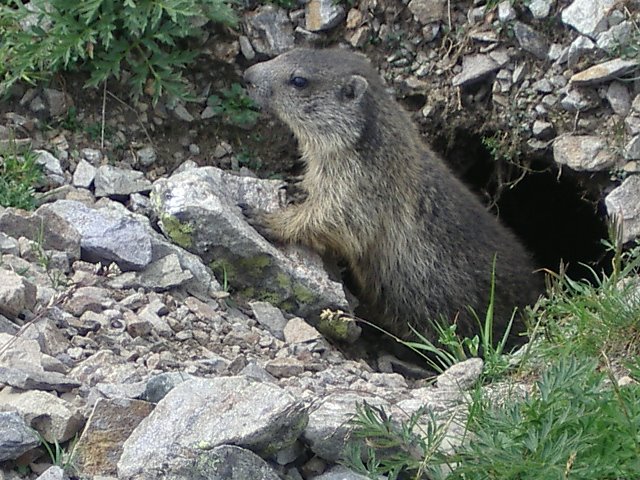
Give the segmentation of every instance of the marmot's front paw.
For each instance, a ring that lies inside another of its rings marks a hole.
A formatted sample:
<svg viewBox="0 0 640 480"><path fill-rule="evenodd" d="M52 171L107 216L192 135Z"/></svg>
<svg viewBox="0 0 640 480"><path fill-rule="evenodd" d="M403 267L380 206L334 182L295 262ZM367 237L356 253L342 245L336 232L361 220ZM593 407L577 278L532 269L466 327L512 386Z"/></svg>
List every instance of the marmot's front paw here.
<svg viewBox="0 0 640 480"><path fill-rule="evenodd" d="M277 242L279 239L270 227L268 219L269 213L261 209L256 208L245 203L237 204L242 210L248 224L258 231L261 235L271 242Z"/></svg>

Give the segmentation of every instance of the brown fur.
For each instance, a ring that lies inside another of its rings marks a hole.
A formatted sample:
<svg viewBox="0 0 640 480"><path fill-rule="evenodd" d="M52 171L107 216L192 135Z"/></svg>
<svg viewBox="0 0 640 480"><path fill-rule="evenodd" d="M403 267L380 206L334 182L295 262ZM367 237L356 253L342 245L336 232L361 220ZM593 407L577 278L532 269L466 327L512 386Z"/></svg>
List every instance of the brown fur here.
<svg viewBox="0 0 640 480"><path fill-rule="evenodd" d="M443 162L422 140L410 117L386 91L377 73L364 56L341 50L296 49L248 69L245 75L252 97L263 107L277 116L291 128L297 138L306 169L301 185L309 194L304 202L275 213L259 215L256 222L267 237L280 241L306 244L321 252L329 250L345 260L357 285L357 295L367 306L373 321L404 339L414 338L409 325L432 340L435 336L432 320L442 316L449 322L458 321L458 331L464 335L476 334L479 327L468 311L468 305L483 319L489 299L492 263L496 255L495 336L503 333L514 307L534 302L540 290L529 255L517 240L447 168ZM309 82L302 89L291 84L292 77L303 77Z"/></svg>

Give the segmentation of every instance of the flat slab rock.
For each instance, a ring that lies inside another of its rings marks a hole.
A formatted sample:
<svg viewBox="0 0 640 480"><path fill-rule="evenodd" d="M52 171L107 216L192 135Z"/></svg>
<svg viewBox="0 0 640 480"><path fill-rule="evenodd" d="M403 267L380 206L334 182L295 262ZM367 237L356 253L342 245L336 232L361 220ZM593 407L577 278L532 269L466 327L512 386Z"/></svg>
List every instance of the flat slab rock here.
<svg viewBox="0 0 640 480"><path fill-rule="evenodd" d="M124 444L122 455L118 463L118 478L124 480L134 480L165 478L166 473L183 464L185 458L198 457L202 452L224 444L232 444L259 452L274 452L294 442L306 425L307 415L302 403L277 386L259 382L243 377L221 377L210 379L193 379L179 384L162 399L151 414L141 422Z"/></svg>

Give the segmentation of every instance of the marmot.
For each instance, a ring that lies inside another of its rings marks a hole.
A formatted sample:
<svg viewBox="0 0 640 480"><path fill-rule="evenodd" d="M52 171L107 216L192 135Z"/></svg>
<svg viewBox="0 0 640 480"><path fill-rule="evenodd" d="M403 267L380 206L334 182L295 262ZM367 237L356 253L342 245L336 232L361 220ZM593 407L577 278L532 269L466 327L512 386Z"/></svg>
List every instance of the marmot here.
<svg viewBox="0 0 640 480"><path fill-rule="evenodd" d="M459 335L473 336L480 327L469 311L470 306L483 322L490 296L493 263L495 259L494 341L501 338L515 308L534 302L541 290L530 256L521 244L448 169L443 160L425 144L407 112L386 92L379 75L364 56L339 49L300 49L291 51L247 69L244 76L251 96L258 105L280 118L295 133L306 168L300 186L306 191L307 199L275 213L248 211L247 215L262 234L270 240L305 244L321 252L331 251L346 262L356 286L356 295L364 303L371 321L403 339L415 340L410 326L433 341L438 339L432 320L457 322ZM512 334L522 330L522 319L515 321Z"/></svg>

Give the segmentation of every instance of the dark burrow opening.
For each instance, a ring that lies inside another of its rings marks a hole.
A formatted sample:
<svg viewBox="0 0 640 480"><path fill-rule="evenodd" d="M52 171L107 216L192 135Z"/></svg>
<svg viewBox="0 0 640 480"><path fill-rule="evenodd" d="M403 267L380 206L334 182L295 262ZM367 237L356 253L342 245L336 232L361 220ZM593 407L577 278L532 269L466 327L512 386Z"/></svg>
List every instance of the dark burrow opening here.
<svg viewBox="0 0 640 480"><path fill-rule="evenodd" d="M575 279L594 280L588 266L598 272L609 269L611 256L602 242L608 235L606 216L602 201L598 197L599 185L607 176L596 175L586 176L564 168L560 173L553 163L551 151L540 157L529 159L528 173L515 183L504 187L492 209L509 228L516 233L533 255L538 266L558 273L560 262L565 263L569 277ZM455 132L455 140L441 138L434 141L433 145L445 158L451 167L469 187L482 197L485 203L491 203L497 192L496 169L501 167L503 171L509 166L503 163L499 165L482 141L483 137L465 132ZM520 172L512 168L517 178Z"/></svg>

